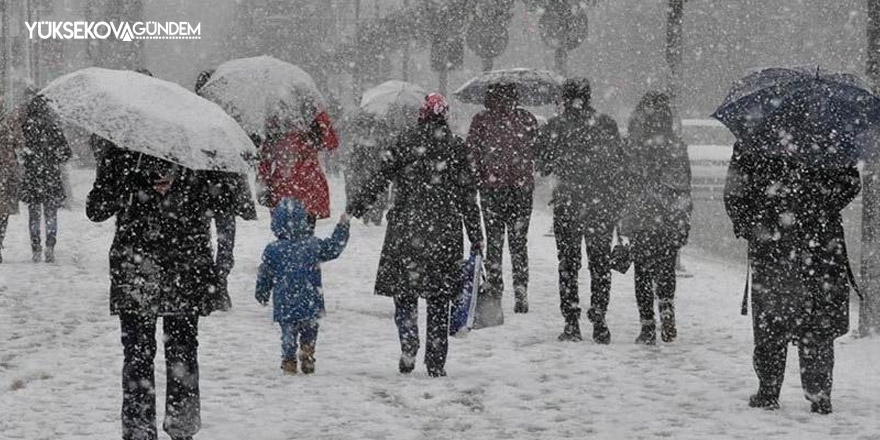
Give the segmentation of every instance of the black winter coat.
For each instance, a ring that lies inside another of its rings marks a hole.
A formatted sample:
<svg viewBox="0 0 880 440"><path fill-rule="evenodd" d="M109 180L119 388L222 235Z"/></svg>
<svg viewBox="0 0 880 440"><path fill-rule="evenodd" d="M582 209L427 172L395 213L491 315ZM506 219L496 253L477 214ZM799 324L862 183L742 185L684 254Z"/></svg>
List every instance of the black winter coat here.
<svg viewBox="0 0 880 440"><path fill-rule="evenodd" d="M154 190L150 178L137 171L138 154L115 149L105 152L99 165L95 184L88 196L86 211L88 218L96 223L116 216L116 233L109 253L111 282L110 293L110 309L112 314L132 313L150 316L209 314L213 311L229 309L230 301L225 292L217 289L218 276L211 246L210 221L215 212L223 212L231 209L212 189L203 173L186 170L179 176L164 196Z"/></svg>
<svg viewBox="0 0 880 440"><path fill-rule="evenodd" d="M608 116L589 108L583 111L568 110L562 114L550 119L539 135L539 169L544 175L553 174L559 179L551 203L557 211L562 210L569 212L574 209L587 223L587 227L601 229L618 222L625 199L625 192L621 190L624 176L622 144L616 122Z"/></svg>
<svg viewBox="0 0 880 440"><path fill-rule="evenodd" d="M796 261L801 273L796 277L804 283L803 292L796 289L783 289L788 292L798 292L799 297L777 303L788 307L773 311L779 318L791 323L789 330L795 335L811 332L819 336L839 337L849 330L849 290L852 285L841 215L841 211L856 197L860 190L860 176L855 166L844 168L829 167L825 168L800 166L794 163L757 154L743 144L737 143L729 166L724 195L726 210L733 223L735 235L748 240L750 264L757 269L762 266L785 267L785 259ZM810 307L790 307L793 303Z"/></svg>
<svg viewBox="0 0 880 440"><path fill-rule="evenodd" d="M384 296L452 299L460 291L462 284L461 263L464 256L462 227L463 223L471 243L483 243L480 212L476 199L477 192L475 174L464 142L453 134L445 123L426 123L404 132L384 155L380 168L350 202L346 211L359 218L392 181L396 189L394 205L386 216L388 223L377 275L375 293Z"/></svg>
<svg viewBox="0 0 880 440"><path fill-rule="evenodd" d="M59 203L64 201L66 197L62 181L62 167L70 158L72 153L59 125L55 120L54 116L43 97L37 95L27 106L21 123L25 146L19 153L24 166L24 173L20 195L22 201L28 204L51 203Z"/></svg>

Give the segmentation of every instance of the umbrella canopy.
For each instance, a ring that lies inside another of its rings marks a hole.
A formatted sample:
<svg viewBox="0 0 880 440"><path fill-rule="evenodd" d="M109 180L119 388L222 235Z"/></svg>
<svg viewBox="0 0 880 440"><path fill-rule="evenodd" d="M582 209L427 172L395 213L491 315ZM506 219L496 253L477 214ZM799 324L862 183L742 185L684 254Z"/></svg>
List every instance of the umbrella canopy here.
<svg viewBox="0 0 880 440"><path fill-rule="evenodd" d="M515 85L518 93L520 103L524 105L535 106L554 104L560 101L562 93L562 85L564 78L549 71L523 68L515 68L485 72L470 80L453 93L455 97L464 102L474 104L483 104L487 90L491 85L510 84Z"/></svg>
<svg viewBox="0 0 880 440"><path fill-rule="evenodd" d="M254 145L238 124L219 107L176 84L131 71L111 70L93 67L77 71L58 78L41 91L51 108L64 120L111 141L121 148L166 160L194 170L208 170L246 172L249 168L247 160L257 155Z"/></svg>
<svg viewBox="0 0 880 440"><path fill-rule="evenodd" d="M325 100L310 75L298 67L269 56L260 56L233 60L220 65L213 74L211 78L199 91L201 96L219 105L230 115L238 121L248 134L255 134L265 139L267 131L277 130L283 133L307 129L318 114L326 108Z"/></svg>
<svg viewBox="0 0 880 440"><path fill-rule="evenodd" d="M404 126L414 124L417 120L420 108L428 92L417 85L403 81L393 80L364 91L360 106L360 111L393 125Z"/></svg>
<svg viewBox="0 0 880 440"><path fill-rule="evenodd" d="M815 163L838 164L852 164L862 155L860 136L868 132L880 117L880 99L856 76L843 73L826 73L804 68L769 68L750 74L735 84L722 104L712 116L725 124L739 140L753 140L750 144L761 145L766 154L784 155Z"/></svg>

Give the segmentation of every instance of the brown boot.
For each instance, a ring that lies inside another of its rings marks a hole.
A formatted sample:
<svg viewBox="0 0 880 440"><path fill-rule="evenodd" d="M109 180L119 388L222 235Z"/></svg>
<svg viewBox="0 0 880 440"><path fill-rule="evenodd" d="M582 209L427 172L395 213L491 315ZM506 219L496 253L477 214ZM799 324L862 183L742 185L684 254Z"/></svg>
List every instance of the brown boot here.
<svg viewBox="0 0 880 440"><path fill-rule="evenodd" d="M281 367L285 375L295 375L297 372L297 359L290 359L288 360L282 360Z"/></svg>
<svg viewBox="0 0 880 440"><path fill-rule="evenodd" d="M315 369L315 344L303 344L300 349L299 358L302 365L302 370L303 374L310 374L314 373Z"/></svg>

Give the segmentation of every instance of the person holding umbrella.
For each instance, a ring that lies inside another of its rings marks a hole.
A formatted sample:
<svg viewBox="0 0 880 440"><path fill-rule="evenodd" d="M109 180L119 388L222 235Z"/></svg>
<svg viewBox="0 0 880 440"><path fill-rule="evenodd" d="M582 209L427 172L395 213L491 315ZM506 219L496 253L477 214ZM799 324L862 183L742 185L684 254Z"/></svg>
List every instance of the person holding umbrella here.
<svg viewBox="0 0 880 440"><path fill-rule="evenodd" d="M231 211L229 199L215 190L211 180L216 172L244 173L249 167L244 158L256 156L256 149L241 128L223 110L175 84L130 71L87 68L58 78L43 90L48 103L62 118L104 139L95 181L86 201L86 214L93 222L104 222L115 216L115 236L109 252L110 282L109 307L112 315L118 316L124 357L122 372L122 438L128 440L157 440L154 358L157 350L156 329L161 317L167 376L164 429L173 440L189 440L201 429L198 347L198 325L201 317L231 307L228 295L218 288L220 279L212 251L210 226L214 213Z"/></svg>
<svg viewBox="0 0 880 440"><path fill-rule="evenodd" d="M676 285L675 263L679 251L687 242L690 226L690 217L693 206L691 198L691 171L686 147L673 130L673 115L668 95L660 92L648 92L638 104L630 120L628 134L627 184L631 187L618 233L623 240L632 238L632 258L634 263L636 300L642 329L635 342L650 345L656 344L656 324L654 312L655 295L661 323L661 340L671 343L677 336L674 300Z"/></svg>
<svg viewBox="0 0 880 440"><path fill-rule="evenodd" d="M54 249L56 242L58 224L57 217L58 209L63 203L66 197L62 179L62 168L72 155L71 150L54 115L48 106L44 96L37 94L36 89L30 88L26 93L29 99L21 121L21 127L24 138L24 147L19 151L24 167L24 173L21 191L21 198L28 206L30 235L32 252L32 261L38 262L44 259L48 264L55 261ZM41 242L41 223L45 223L45 249Z"/></svg>
<svg viewBox="0 0 880 440"><path fill-rule="evenodd" d="M19 214L19 191L21 183L21 170L17 158L17 150L23 145L23 137L19 120L21 112L17 109L4 114L2 108L3 102L0 98L0 252L2 252L3 244L10 215ZM0 263L4 262L1 253L0 254Z"/></svg>
<svg viewBox="0 0 880 440"><path fill-rule="evenodd" d="M387 216L388 224L376 279L375 294L394 298L396 322L402 351L398 366L401 373L412 373L419 348L418 315L418 298L427 300L427 331L425 359L428 375L432 377L445 376L448 345L450 302L462 289L463 225L474 252L481 252L483 239L475 179L466 146L449 128L447 120L448 105L443 95L432 93L425 98L417 125L403 133L384 155L379 169L348 205L346 212L355 217L361 217L392 181L397 189L394 204Z"/></svg>
<svg viewBox="0 0 880 440"><path fill-rule="evenodd" d="M621 141L616 122L608 116L598 112L590 105L591 88L587 79L569 79L564 84L562 93L563 113L550 120L541 132L539 140L539 169L546 175L555 175L558 180L551 202L554 214L553 227L557 245L559 264L560 305L565 324L559 340L579 342L582 338L579 325L580 313L578 287L578 276L581 265L581 243L585 242L589 260L591 299L587 316L593 325L593 339L596 343L609 344L611 336L605 318L610 296L611 282L611 248L614 229L619 220L625 194L618 189L623 181L623 171Z"/></svg>
<svg viewBox="0 0 880 440"><path fill-rule="evenodd" d="M788 344L793 341L798 347L802 387L814 413L827 414L832 412L831 396L834 359L834 339L847 333L849 326L849 292L855 285L847 254L841 212L860 192L860 177L856 165L860 153L856 139L880 113L880 101L853 77L783 69L770 69L750 75L737 84L714 115L737 135L724 192L725 205L736 235L748 241L749 269L751 273L751 299L755 348L753 355L754 367L759 382L758 391L748 399L751 407L777 410L785 368ZM743 315L747 312L747 298L743 299Z"/></svg>
<svg viewBox="0 0 880 440"><path fill-rule="evenodd" d="M476 164L479 191L487 238L486 264L487 268L486 284L480 294L479 326L500 325L503 321L500 304L503 292L502 257L505 234L508 240L513 268L513 278L515 298L514 313L528 313L527 293L529 276L527 237L531 214L534 188L535 160L534 142L537 134L537 119L529 112L519 107L518 93L515 84L497 83L487 87L484 103L486 110L474 116L470 126L467 142ZM487 310L497 310L493 315Z"/></svg>

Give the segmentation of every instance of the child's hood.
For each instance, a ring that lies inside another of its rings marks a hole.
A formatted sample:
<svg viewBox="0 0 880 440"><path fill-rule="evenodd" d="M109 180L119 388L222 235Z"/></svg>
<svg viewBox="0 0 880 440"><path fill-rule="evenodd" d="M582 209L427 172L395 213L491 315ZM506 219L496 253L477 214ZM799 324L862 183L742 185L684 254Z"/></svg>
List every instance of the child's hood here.
<svg viewBox="0 0 880 440"><path fill-rule="evenodd" d="M307 213L302 203L295 199L289 198L285 198L272 210L272 217L271 228L273 232L278 239L287 240L298 238L307 237L311 235L307 217Z"/></svg>

